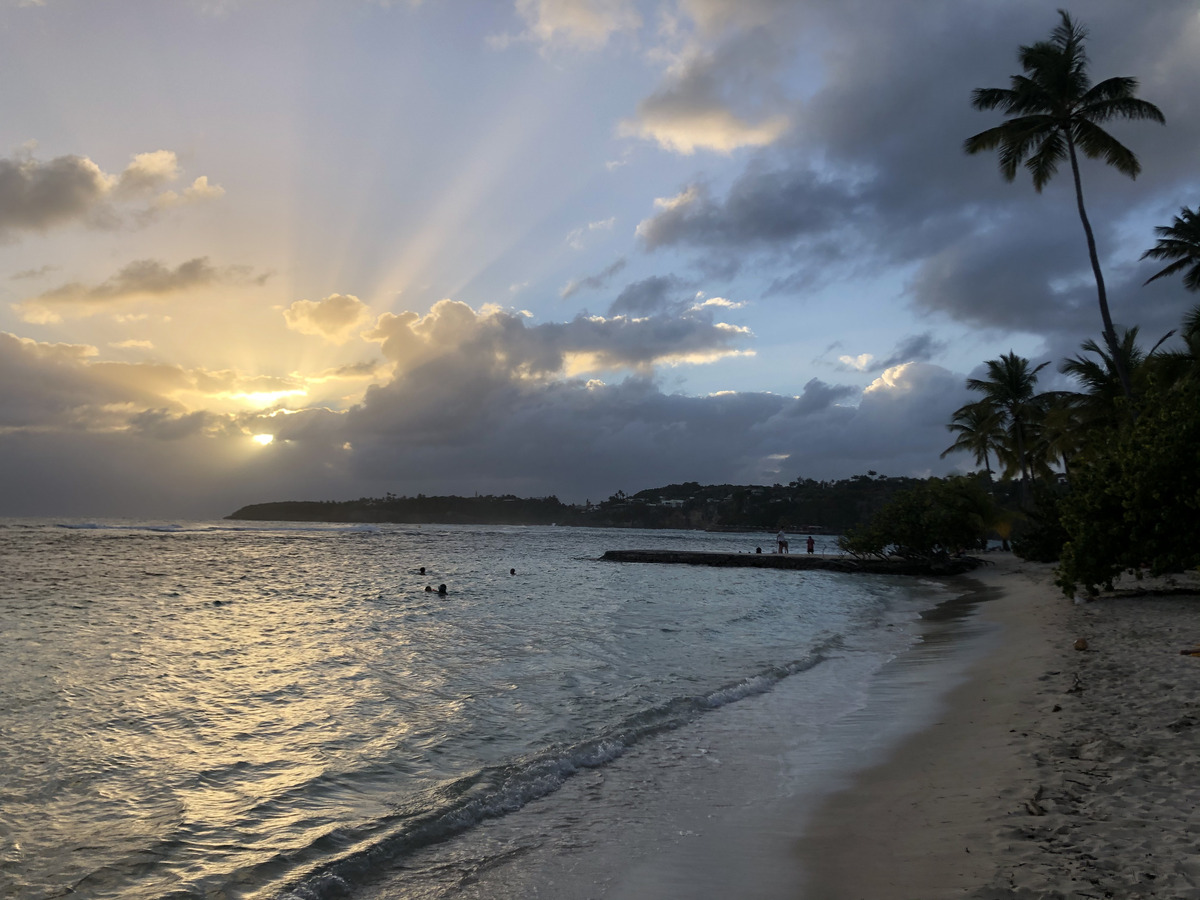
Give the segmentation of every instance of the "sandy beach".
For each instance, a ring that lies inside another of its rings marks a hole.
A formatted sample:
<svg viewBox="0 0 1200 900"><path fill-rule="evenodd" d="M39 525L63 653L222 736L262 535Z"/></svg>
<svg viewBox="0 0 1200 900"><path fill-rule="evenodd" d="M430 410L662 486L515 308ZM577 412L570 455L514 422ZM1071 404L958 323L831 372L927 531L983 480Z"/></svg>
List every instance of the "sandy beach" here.
<svg viewBox="0 0 1200 900"><path fill-rule="evenodd" d="M939 898L1200 898L1200 810L1200 658L1180 654L1200 642L1200 586L1194 578L1119 583L1115 591L1087 604L1068 601L1052 584L1052 567L997 553L971 578L1000 592L979 613L1002 629L994 648L974 665L967 680L950 693L934 725L904 741L886 762L861 774L850 788L832 796L821 807L799 845L807 880L802 895L811 900L935 900Z"/></svg>

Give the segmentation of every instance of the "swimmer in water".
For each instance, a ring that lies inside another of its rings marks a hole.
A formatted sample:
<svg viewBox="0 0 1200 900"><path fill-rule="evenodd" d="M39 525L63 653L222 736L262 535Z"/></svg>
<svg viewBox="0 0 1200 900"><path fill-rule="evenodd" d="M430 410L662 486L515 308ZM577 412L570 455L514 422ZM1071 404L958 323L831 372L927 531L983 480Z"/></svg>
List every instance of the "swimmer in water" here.
<svg viewBox="0 0 1200 900"><path fill-rule="evenodd" d="M443 583L438 586L437 593L441 596L446 596L448 592L447 591L447 586Z"/></svg>

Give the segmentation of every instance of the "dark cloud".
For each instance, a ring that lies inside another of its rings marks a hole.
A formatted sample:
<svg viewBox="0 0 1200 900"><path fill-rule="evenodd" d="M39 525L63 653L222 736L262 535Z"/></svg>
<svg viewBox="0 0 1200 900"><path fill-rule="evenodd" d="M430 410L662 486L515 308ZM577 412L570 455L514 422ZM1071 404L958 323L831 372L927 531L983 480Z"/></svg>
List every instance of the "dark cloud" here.
<svg viewBox="0 0 1200 900"><path fill-rule="evenodd" d="M625 377L613 383L568 372L574 358L662 359L677 355L729 352L722 331L706 319L650 317L637 326L627 319L579 318L568 324L530 326L520 317L444 301L428 314L382 317L375 333L397 374L368 390L362 403L347 411L320 408L242 415L220 415L161 402L177 387L278 390L286 379L236 380L233 373L189 373L169 367L141 367L93 362L89 348L37 344L8 336L0 341L0 373L33 385L19 408L0 405L0 422L24 468L18 486L10 468L0 475L1 513L21 514L33 500L29 485L40 485L39 509L48 514L164 514L222 515L247 502L294 497L332 498L397 492L512 492L579 500L681 480L750 482L848 476L868 467L899 474L923 471L931 454L944 448L946 416L961 402L962 379L934 366L913 362L890 370L865 390L811 379L798 398L755 392L728 392L702 397L665 393L652 375ZM106 473L74 495L57 468L75 463L57 443L69 444L92 471ZM178 465L192 473L186 486L171 482ZM251 434L274 434L270 447L255 447Z"/></svg>
<svg viewBox="0 0 1200 900"><path fill-rule="evenodd" d="M921 16L904 4L814 3L789 14L755 3L754 17L773 16L771 47L787 39L800 59L808 52L820 60L821 82L792 108L793 129L771 151L757 154L721 195L699 180L663 201L637 229L646 250L694 250L704 271L732 276L752 263L775 272L771 292L797 293L844 278L903 268L915 272L908 296L919 312L935 312L971 326L1055 335L1099 330L1088 259L1067 170L1039 195L1022 172L1012 185L1000 178L994 154L970 158L960 150L964 138L999 122L1000 116L971 109L970 90L979 86L1004 86L1018 69L1017 47L1046 37L1057 21L1053 10L1031 1L984 7L966 3ZM1174 0L1133 16L1127 3L1103 0L1078 15L1091 31L1088 47L1094 79L1125 73L1141 77L1140 95L1162 106L1169 125L1114 122L1107 127L1139 155L1145 170L1135 183L1092 160L1083 161L1084 188L1118 316L1129 321L1144 314L1144 298L1120 261L1154 243L1146 225L1143 246L1129 248L1131 216L1142 208L1176 206L1195 193L1195 147L1200 134L1191 87L1200 81L1200 61L1190 47L1195 4ZM705 22L725 21L701 1L694 14Z"/></svg>
<svg viewBox="0 0 1200 900"><path fill-rule="evenodd" d="M88 376L82 364L96 352L93 348L80 345L40 343L0 331L0 382L9 385L20 385L23 389L0 391L0 434L19 428L32 429L55 427L68 430L80 424L88 424L87 411L126 399L122 393Z"/></svg>
<svg viewBox="0 0 1200 900"><path fill-rule="evenodd" d="M105 196L109 189L108 177L91 160L69 154L42 163L27 156L0 160L0 237L14 231L29 230L41 231L86 216Z"/></svg>
<svg viewBox="0 0 1200 900"><path fill-rule="evenodd" d="M804 415L824 410L841 400L849 399L856 396L860 393L859 389L846 385L830 385L816 378L811 378L805 385L801 395L793 408L793 412L798 415Z"/></svg>
<svg viewBox="0 0 1200 900"><path fill-rule="evenodd" d="M52 321L65 313L87 315L110 304L134 298L163 296L223 283L249 283L262 284L267 275L255 275L249 268L242 266L215 267L206 257L198 257L171 267L157 260L147 259L132 261L102 283L93 285L71 282L21 301L16 308L29 321Z"/></svg>
<svg viewBox="0 0 1200 900"><path fill-rule="evenodd" d="M45 265L35 269L29 269L18 272L10 276L10 280L17 280L34 279L42 277L56 270L60 267L51 265Z"/></svg>
<svg viewBox="0 0 1200 900"><path fill-rule="evenodd" d="M946 342L937 338L930 332L925 332L921 334L908 336L900 341L892 354L871 366L871 371L882 371L904 363L928 361L942 352L946 346Z"/></svg>
<svg viewBox="0 0 1200 900"><path fill-rule="evenodd" d="M181 195L171 190L157 193L179 177L180 171L176 154L166 149L135 155L129 165L118 175L106 174L91 158L75 155L66 155L40 162L28 151L0 161L0 239L25 231L43 231L75 221L93 225L114 226L121 222L110 201L148 201L149 205L134 209L133 220L141 224L149 223L161 210L182 204L220 197L225 192L218 186L209 184L206 176L200 176Z"/></svg>
<svg viewBox="0 0 1200 900"><path fill-rule="evenodd" d="M757 168L738 179L724 200L715 200L704 184L692 185L678 195L661 202L662 211L639 224L638 235L648 250L680 244L723 249L762 249L804 238L821 238L834 228L843 226L855 213L854 186L821 181L814 173L803 171L762 171Z"/></svg>
<svg viewBox="0 0 1200 900"><path fill-rule="evenodd" d="M134 414L129 419L130 430L137 434L158 440L174 441L197 436L202 434L213 425L215 417L209 413L202 411L181 415L164 409L153 409Z"/></svg>
<svg viewBox="0 0 1200 900"><path fill-rule="evenodd" d="M669 276L653 276L626 286L609 307L608 316L645 316L670 310L677 310L686 305L687 301L679 296L680 286L679 280Z"/></svg>

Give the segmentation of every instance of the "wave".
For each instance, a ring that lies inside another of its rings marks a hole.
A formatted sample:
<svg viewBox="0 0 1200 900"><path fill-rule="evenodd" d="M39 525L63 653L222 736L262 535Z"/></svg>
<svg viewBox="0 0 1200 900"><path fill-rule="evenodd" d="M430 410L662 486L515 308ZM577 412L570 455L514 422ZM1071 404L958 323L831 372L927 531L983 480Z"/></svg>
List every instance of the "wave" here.
<svg viewBox="0 0 1200 900"><path fill-rule="evenodd" d="M342 851L335 861L318 864L279 890L276 900L326 900L344 896L370 873L420 849L461 834L484 821L515 812L528 803L551 794L580 770L598 768L614 761L642 740L682 727L707 712L768 691L785 678L811 669L823 662L834 643L830 640L802 659L775 666L700 695L677 698L624 719L600 735L570 745L554 747L505 765L488 767L428 792L404 810L353 829L341 829L316 841L305 855L314 857Z"/></svg>

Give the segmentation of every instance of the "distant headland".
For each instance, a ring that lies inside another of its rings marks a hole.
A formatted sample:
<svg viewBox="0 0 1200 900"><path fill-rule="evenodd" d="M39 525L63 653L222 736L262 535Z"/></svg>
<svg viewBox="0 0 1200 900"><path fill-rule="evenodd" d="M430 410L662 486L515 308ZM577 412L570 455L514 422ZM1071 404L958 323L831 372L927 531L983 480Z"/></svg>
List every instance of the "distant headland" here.
<svg viewBox="0 0 1200 900"><path fill-rule="evenodd" d="M601 502L568 505L555 497L523 498L512 495L441 496L395 496L339 501L281 501L246 505L226 517L231 520L342 523L564 525L598 527L654 528L713 530L774 530L781 528L795 533L840 534L867 519L899 491L921 483L922 479L885 476L874 472L836 481L795 480L785 485L702 485L692 481L644 490L628 496L621 490Z"/></svg>

